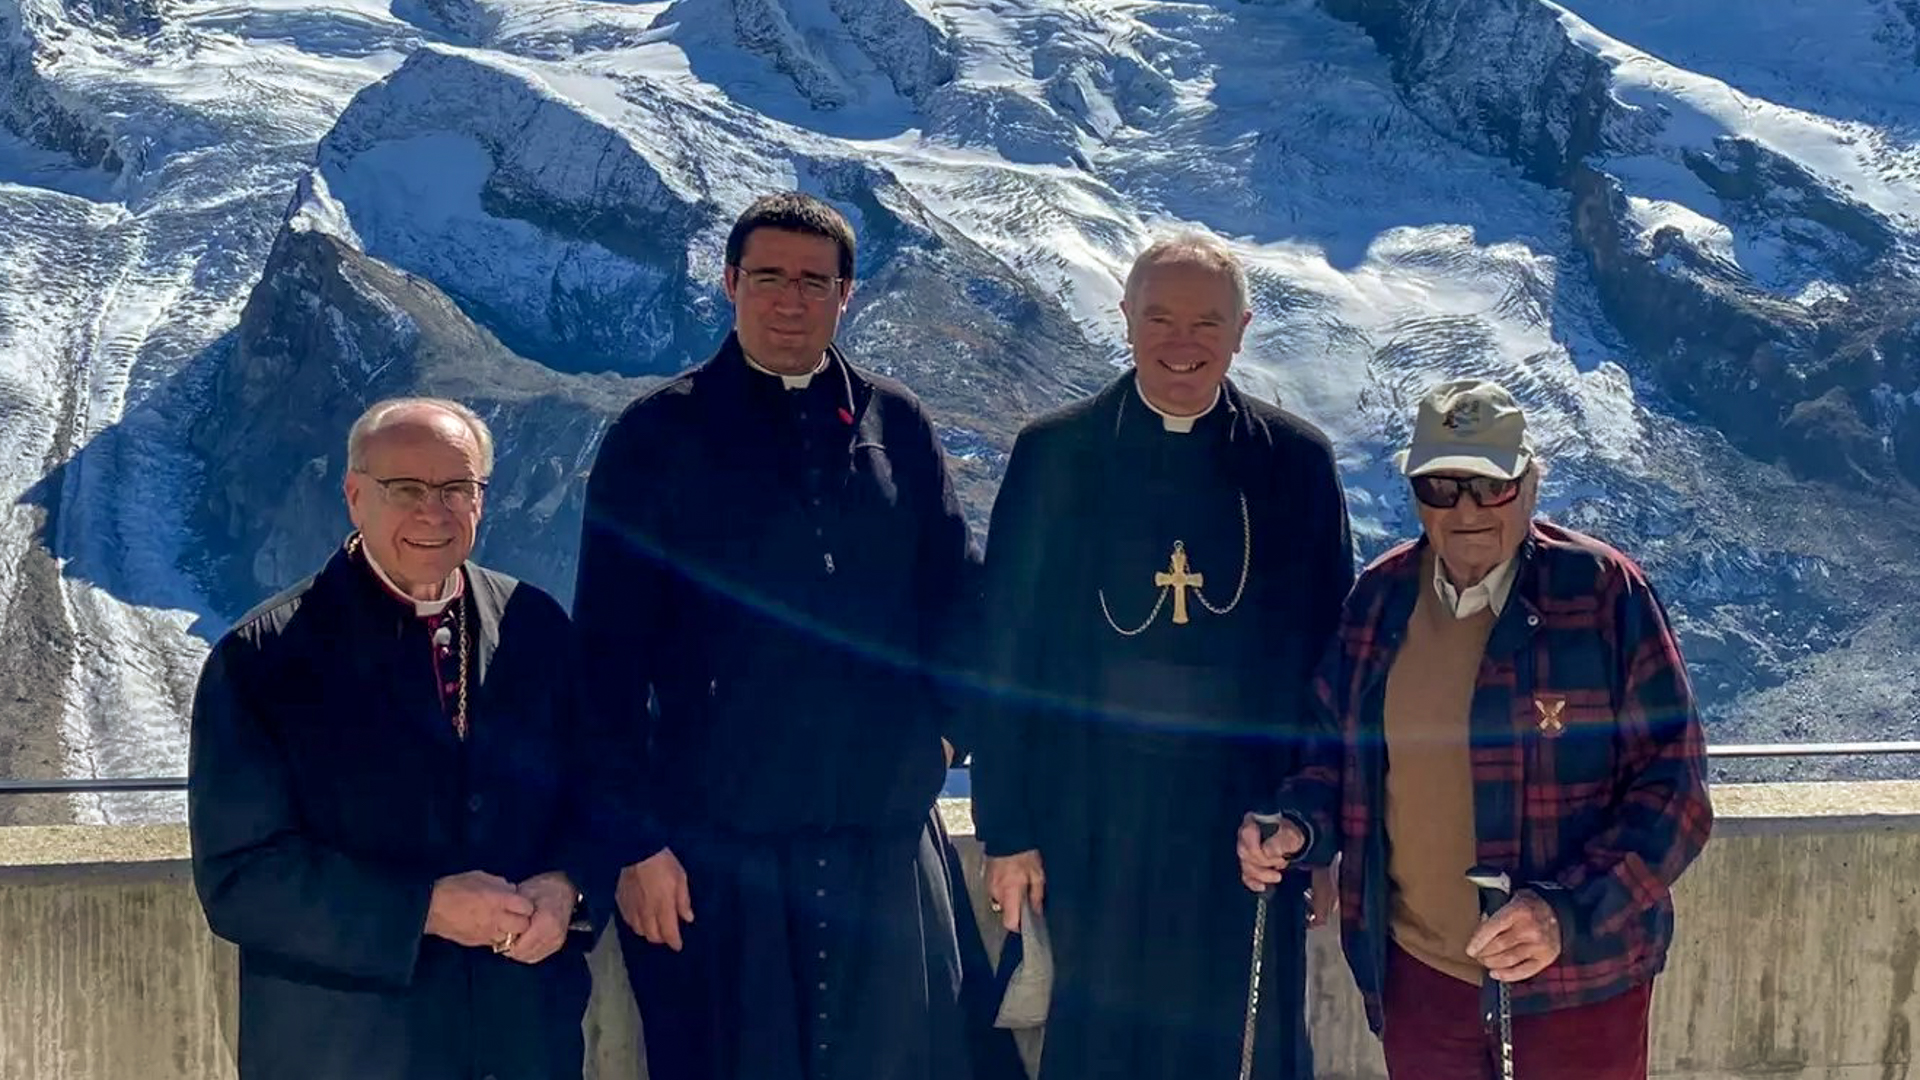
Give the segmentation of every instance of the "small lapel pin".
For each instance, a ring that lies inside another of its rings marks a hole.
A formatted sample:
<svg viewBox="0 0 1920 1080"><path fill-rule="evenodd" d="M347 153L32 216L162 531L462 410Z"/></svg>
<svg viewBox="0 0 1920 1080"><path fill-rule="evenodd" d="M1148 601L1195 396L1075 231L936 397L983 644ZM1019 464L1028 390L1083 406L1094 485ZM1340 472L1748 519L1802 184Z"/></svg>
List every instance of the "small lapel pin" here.
<svg viewBox="0 0 1920 1080"><path fill-rule="evenodd" d="M1559 735L1565 728L1563 714L1567 703L1565 698L1547 698L1535 697L1533 703L1540 717L1538 727L1541 732L1550 737Z"/></svg>

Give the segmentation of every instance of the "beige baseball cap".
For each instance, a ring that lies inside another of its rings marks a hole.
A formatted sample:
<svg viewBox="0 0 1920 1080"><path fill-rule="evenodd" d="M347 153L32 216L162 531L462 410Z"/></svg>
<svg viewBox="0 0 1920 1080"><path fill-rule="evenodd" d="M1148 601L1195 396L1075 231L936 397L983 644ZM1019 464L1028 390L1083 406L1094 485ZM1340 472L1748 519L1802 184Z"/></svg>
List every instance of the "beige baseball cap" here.
<svg viewBox="0 0 1920 1080"><path fill-rule="evenodd" d="M1471 379L1450 381L1434 387L1419 404L1411 444L1396 456L1396 462L1405 476L1412 477L1443 471L1457 471L1503 479L1515 478L1524 473L1534 457L1524 413L1508 390L1488 380Z"/></svg>

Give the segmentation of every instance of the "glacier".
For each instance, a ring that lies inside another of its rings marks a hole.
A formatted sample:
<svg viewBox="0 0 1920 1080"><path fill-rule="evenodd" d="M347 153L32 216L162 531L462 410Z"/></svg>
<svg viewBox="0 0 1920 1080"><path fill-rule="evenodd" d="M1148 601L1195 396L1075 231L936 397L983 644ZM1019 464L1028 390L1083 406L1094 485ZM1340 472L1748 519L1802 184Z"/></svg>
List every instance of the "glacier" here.
<svg viewBox="0 0 1920 1080"><path fill-rule="evenodd" d="M1257 315L1236 377L1322 426L1338 445L1363 556L1415 527L1387 458L1430 382L1470 371L1503 379L1526 400L1552 462L1545 511L1641 558L1675 611L1716 740L1914 737L1920 726L1920 511L1920 335L1916 335L1914 125L1920 121L1920 13L1900 0L1846 0L1814 20L1788 0L1704 0L1681 13L1649 0L1150 2L1143 0L112 0L0 0L0 480L11 495L0 539L0 776L180 773L192 683L208 642L248 605L309 569L345 529L337 498L345 425L373 397L425 389L470 399L501 430L503 453L480 556L565 595L582 478L603 425L652 379L702 358L726 327L719 252L733 214L761 191L800 187L834 201L861 231L860 282L842 339L858 357L907 381L932 407L979 527L1020 420L1100 384L1126 356L1116 302L1130 256L1158 230L1201 226L1228 238L1249 266ZM134 822L179 817L176 796L88 796L5 814ZM1737 773L1822 775L1840 766L1798 762Z"/></svg>

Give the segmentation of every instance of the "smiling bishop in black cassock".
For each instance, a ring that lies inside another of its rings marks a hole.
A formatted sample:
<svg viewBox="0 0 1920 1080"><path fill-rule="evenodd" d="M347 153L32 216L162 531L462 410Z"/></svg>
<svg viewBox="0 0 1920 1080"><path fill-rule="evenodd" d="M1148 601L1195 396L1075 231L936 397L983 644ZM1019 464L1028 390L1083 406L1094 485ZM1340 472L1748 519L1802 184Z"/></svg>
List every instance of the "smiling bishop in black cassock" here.
<svg viewBox="0 0 1920 1080"><path fill-rule="evenodd" d="M989 858L989 886L1010 930L1036 899L1051 936L1055 976L1041 1062L1043 1080L1190 1080L1238 1075L1256 909L1227 838L1292 764L1306 732L1306 685L1353 575L1344 500L1328 441L1307 422L1244 392L1225 377L1249 317L1244 278L1232 254L1209 237L1186 236L1154 245L1136 262L1123 302L1135 367L1098 395L1033 422L1019 435L994 510L986 558L984 648L998 703L979 728L974 765L974 817ZM1306 1077L1312 1068L1303 1013L1305 875L1282 885L1266 929L1255 1077Z"/></svg>

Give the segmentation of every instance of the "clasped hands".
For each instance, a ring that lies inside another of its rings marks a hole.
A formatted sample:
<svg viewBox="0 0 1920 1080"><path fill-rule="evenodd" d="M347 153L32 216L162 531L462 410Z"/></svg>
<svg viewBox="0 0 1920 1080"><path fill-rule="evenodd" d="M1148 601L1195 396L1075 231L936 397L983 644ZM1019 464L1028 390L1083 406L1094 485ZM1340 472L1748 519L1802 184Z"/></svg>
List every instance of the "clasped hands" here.
<svg viewBox="0 0 1920 1080"><path fill-rule="evenodd" d="M441 878L434 885L425 932L470 947L486 946L510 960L535 965L557 952L565 942L578 894L572 882L563 872L555 871L530 878L516 886L503 878L477 870Z"/></svg>

